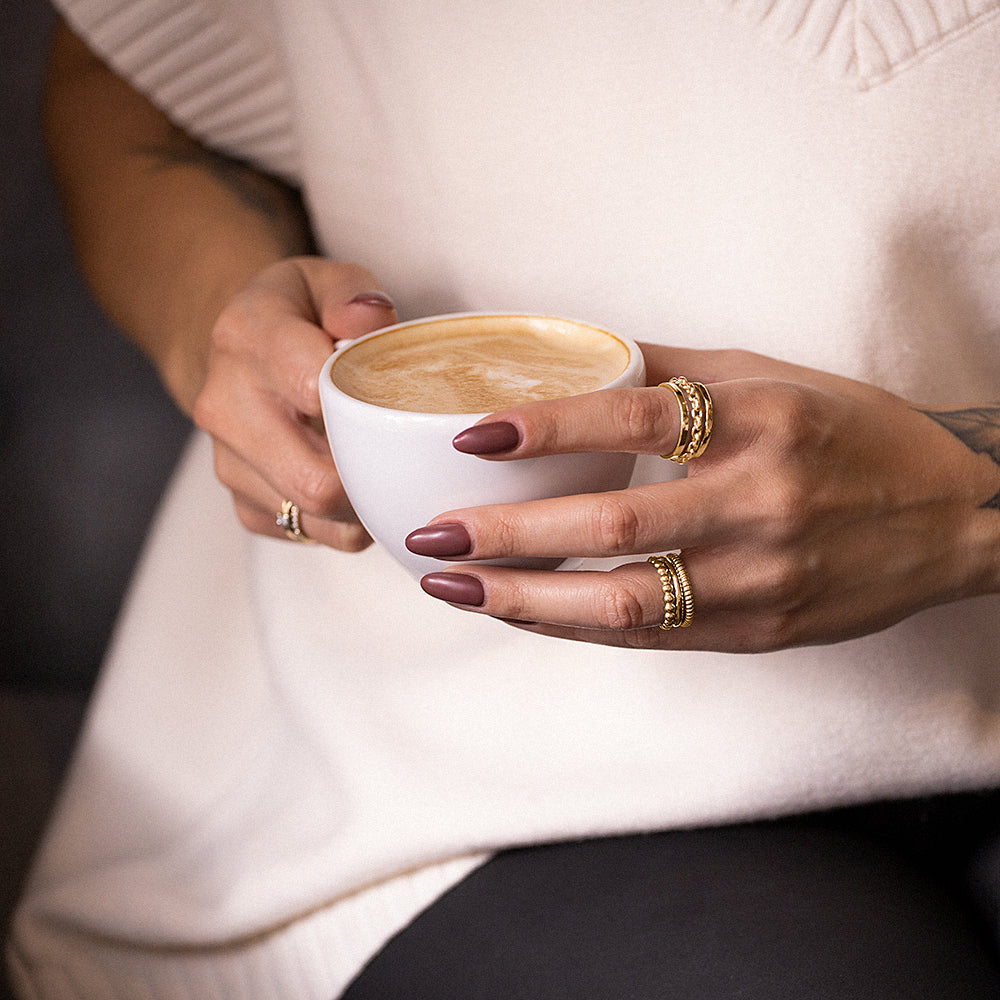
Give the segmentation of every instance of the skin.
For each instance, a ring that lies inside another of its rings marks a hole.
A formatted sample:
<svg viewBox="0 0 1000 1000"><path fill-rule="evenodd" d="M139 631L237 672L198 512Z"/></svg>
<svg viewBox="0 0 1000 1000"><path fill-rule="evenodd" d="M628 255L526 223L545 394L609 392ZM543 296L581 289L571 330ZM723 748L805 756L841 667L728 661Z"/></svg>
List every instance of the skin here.
<svg viewBox="0 0 1000 1000"><path fill-rule="evenodd" d="M513 556L619 557L623 564L610 572L543 572L481 566L464 572L481 585L459 608L516 622L520 627L562 638L639 648L753 652L844 640L882 629L925 607L1000 590L1000 406L930 414L874 386L740 351L694 351L643 345L653 386L679 372L708 385L714 400L715 426L707 453L689 464L687 478L606 494L446 512L431 524L461 526L470 543L461 561ZM517 427L518 447L480 460L513 460L563 452L616 449L641 454L669 453L678 437L679 408L671 391L654 387L606 392L525 406L489 416L483 423L509 423ZM695 597L696 617L690 628L662 630L663 592L652 566L628 557L681 548ZM424 578L425 590L445 600L457 596L439 573Z"/></svg>
<svg viewBox="0 0 1000 1000"><path fill-rule="evenodd" d="M739 351L699 352L645 345L651 388L601 393L512 409L488 419L515 426L519 445L509 452L469 460L505 461L565 451L604 449L663 454L678 440L678 407L672 393L654 386L677 373L708 384L715 403L715 429L707 453L689 465L687 479L596 496L443 513L433 524L458 525L470 544L448 572L463 575L477 597L458 605L467 611L537 624L518 626L571 639L644 648L697 648L745 652L836 641L873 632L931 605L1000 590L1000 407L930 413L872 386ZM295 192L276 179L200 146L115 75L63 25L53 44L46 104L47 136L82 268L107 312L149 356L175 400L214 440L216 473L232 494L236 513L248 530L283 539L274 515L286 497L301 505L305 532L323 544L353 552L370 542L349 506L322 432L316 375L337 339L359 335L394 321L395 312L371 272L314 255L306 216ZM656 573L640 555L682 548L694 592L696 619L688 629L661 630L663 595ZM504 555L617 557L623 564L609 573L521 571L459 564ZM424 583L434 595L439 573Z"/></svg>
<svg viewBox="0 0 1000 1000"><path fill-rule="evenodd" d="M322 430L317 384L319 369L338 339L360 336L395 320L395 311L365 268L335 263L313 255L308 223L297 194L281 182L198 145L92 54L63 23L54 34L45 97L45 133L80 266L104 309L152 361L179 407L214 438L216 473L232 493L236 513L248 530L284 539L274 517L286 497L301 505L303 529L316 541L350 552L371 542L346 500Z"/></svg>

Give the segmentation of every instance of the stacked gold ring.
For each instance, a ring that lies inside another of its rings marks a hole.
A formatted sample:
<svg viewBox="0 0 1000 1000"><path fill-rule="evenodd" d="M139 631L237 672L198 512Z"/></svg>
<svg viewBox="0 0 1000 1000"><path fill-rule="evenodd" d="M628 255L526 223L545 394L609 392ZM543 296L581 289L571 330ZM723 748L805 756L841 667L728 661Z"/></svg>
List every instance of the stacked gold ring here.
<svg viewBox="0 0 1000 1000"><path fill-rule="evenodd" d="M669 389L674 393L680 408L680 427L676 446L671 453L662 455L663 458L683 465L692 459L700 457L707 448L712 433L714 411L711 397L706 386L700 382L690 381L682 376L675 376L666 382L660 383L660 387Z"/></svg>
<svg viewBox="0 0 1000 1000"><path fill-rule="evenodd" d="M684 562L678 553L649 556L647 561L655 567L659 577L664 597L664 615L659 627L663 629L690 627L694 614L694 601L690 582Z"/></svg>
<svg viewBox="0 0 1000 1000"><path fill-rule="evenodd" d="M312 540L303 530L301 524L301 512L299 507L290 500L284 500L276 517L276 526L282 529L287 537L291 540L301 542L311 542Z"/></svg>

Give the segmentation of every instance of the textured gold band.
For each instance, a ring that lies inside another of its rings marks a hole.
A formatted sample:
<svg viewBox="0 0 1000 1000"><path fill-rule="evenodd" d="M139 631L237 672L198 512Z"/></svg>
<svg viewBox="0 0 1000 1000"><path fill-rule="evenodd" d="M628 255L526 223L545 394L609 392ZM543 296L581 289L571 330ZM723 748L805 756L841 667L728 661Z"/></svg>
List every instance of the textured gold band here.
<svg viewBox="0 0 1000 1000"><path fill-rule="evenodd" d="M671 565L681 594L681 599L678 610L678 627L689 627L694 615L694 603L692 589L686 567L679 553L668 553L665 557Z"/></svg>
<svg viewBox="0 0 1000 1000"><path fill-rule="evenodd" d="M664 598L664 610L663 619L659 627L666 630L677 626L677 592L674 588L674 577L669 563L664 556L651 556L646 560L654 566L659 576Z"/></svg>
<svg viewBox="0 0 1000 1000"><path fill-rule="evenodd" d="M662 455L663 458L683 465L692 459L700 457L706 450L712 433L714 422L714 407L707 387L703 383L690 381L682 376L676 376L659 386L670 389L677 399L680 411L680 426L677 444L671 453Z"/></svg>
<svg viewBox="0 0 1000 1000"><path fill-rule="evenodd" d="M659 627L665 629L690 627L694 614L694 604L691 586L685 565L678 553L668 553L664 556L656 555L648 557L647 561L654 566L659 577L664 597L664 615Z"/></svg>

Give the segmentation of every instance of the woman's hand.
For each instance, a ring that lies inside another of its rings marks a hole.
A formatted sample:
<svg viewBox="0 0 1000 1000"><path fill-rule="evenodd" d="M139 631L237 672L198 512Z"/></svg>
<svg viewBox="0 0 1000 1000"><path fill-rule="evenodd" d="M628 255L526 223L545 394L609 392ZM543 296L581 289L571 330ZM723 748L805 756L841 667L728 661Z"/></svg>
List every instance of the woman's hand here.
<svg viewBox="0 0 1000 1000"><path fill-rule="evenodd" d="M53 34L45 101L46 136L81 265L104 309L153 362L178 406L214 437L217 474L233 494L239 518L253 531L283 538L275 517L285 499L303 509L303 529L316 540L348 551L363 548L369 541L343 494L322 429L317 388L318 372L337 339L355 337L394 321L394 309L367 271L308 256L312 243L309 220L297 190L252 165L202 146L89 50L64 21Z"/></svg>
<svg viewBox="0 0 1000 1000"><path fill-rule="evenodd" d="M715 427L705 455L689 463L687 478L610 493L451 511L409 536L413 551L463 562L509 556L621 558L623 564L610 572L543 572L477 565L426 575L421 584L432 596L551 635L621 646L756 651L843 640L887 627L923 607L1000 589L1000 407L964 412L978 430L973 436L946 413L931 415L876 387L740 351L699 352L644 345L652 386L678 374L708 384L715 405ZM611 390L502 411L482 422L490 427L461 434L460 449L496 461L575 451L621 451L659 455L672 451L679 434L679 403L669 389ZM696 614L690 628L661 630L665 597L654 566L628 557L681 549L691 582Z"/></svg>
<svg viewBox="0 0 1000 1000"><path fill-rule="evenodd" d="M318 373L339 339L354 338L396 321L395 309L368 271L313 257L284 260L264 270L222 310L212 332L206 380L194 408L194 421L213 437L217 478L231 491L240 521L251 531L276 537L285 537L275 518L283 500L290 500L302 509L302 529L310 539L346 551L358 551L371 542L344 495L323 428L318 389Z"/></svg>

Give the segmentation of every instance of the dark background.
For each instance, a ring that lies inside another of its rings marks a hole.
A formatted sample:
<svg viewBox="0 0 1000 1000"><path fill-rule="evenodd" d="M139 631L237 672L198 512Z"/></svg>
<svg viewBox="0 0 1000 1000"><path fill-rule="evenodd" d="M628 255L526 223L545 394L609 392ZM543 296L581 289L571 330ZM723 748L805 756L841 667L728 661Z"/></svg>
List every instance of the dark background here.
<svg viewBox="0 0 1000 1000"><path fill-rule="evenodd" d="M144 358L100 315L76 269L45 160L38 116L47 40L56 17L44 0L0 0L0 449L0 708L0 925L5 936L9 916L71 752L127 582L148 525L189 425L173 408Z"/></svg>

